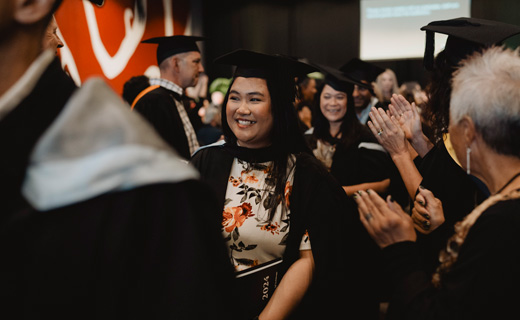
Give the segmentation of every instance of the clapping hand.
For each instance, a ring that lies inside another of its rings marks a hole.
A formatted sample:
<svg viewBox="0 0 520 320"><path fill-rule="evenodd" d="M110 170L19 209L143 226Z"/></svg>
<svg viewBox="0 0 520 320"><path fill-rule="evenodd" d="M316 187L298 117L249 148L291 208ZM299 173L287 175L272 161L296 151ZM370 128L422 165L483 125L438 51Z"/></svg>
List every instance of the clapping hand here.
<svg viewBox="0 0 520 320"><path fill-rule="evenodd" d="M405 134L406 139L418 154L423 157L430 151L433 145L424 134L422 131L422 126L421 117L414 103L410 103L401 95L394 94L391 99L391 103L389 106L389 115L393 116L397 120Z"/></svg>
<svg viewBox="0 0 520 320"><path fill-rule="evenodd" d="M381 198L375 191L368 190L366 191L359 191L354 197L357 204L361 222L379 247L383 248L395 243L405 241L415 241L417 236L414 228L414 224L411 217L403 211L399 204L393 201L389 195L386 201Z"/></svg>
<svg viewBox="0 0 520 320"><path fill-rule="evenodd" d="M391 98L391 103L389 107L390 114L394 116L399 123L408 141L412 142L413 138L416 137L416 139L422 135L422 129L421 118L414 103L411 104L401 95L394 94Z"/></svg>
<svg viewBox="0 0 520 320"><path fill-rule="evenodd" d="M391 156L408 153L408 143L405 134L395 116L390 116L381 108L377 109L373 107L369 115L372 120L367 122L370 129L380 144L388 151Z"/></svg>

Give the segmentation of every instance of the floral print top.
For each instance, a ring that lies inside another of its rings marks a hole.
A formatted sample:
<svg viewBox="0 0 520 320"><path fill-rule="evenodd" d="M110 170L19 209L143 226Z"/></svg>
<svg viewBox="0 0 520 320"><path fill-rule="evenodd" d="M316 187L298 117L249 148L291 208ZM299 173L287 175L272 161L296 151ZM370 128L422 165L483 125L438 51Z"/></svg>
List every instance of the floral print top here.
<svg viewBox="0 0 520 320"><path fill-rule="evenodd" d="M288 177L284 194L287 206L280 202L271 220L269 220L269 210L268 205L274 194L274 184L269 174L272 162L254 164L235 158L231 170L227 187L223 213L222 229L228 248L231 261L237 272L261 264L277 259L282 257L286 247L286 240L289 234L290 224L289 195L291 195L294 176L294 166L295 160L293 156L288 163ZM310 241L306 233L303 238L299 250L310 250Z"/></svg>

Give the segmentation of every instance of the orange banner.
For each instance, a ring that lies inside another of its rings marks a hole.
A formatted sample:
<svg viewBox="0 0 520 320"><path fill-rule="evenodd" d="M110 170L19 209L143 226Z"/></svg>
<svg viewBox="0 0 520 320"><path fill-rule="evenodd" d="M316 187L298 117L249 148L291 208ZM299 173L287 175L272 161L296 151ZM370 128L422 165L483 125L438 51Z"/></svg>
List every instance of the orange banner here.
<svg viewBox="0 0 520 320"><path fill-rule="evenodd" d="M58 33L65 45L59 52L63 67L67 70L78 85L91 76L103 76L117 93L122 93L123 84L131 77L144 74L158 76L158 71L155 55L157 45L141 44L142 40L152 37L191 34L189 23L190 19L190 0L140 0L145 10L145 17L139 18L134 0L108 0L103 7L99 8L87 1L64 1L55 16L58 26Z"/></svg>

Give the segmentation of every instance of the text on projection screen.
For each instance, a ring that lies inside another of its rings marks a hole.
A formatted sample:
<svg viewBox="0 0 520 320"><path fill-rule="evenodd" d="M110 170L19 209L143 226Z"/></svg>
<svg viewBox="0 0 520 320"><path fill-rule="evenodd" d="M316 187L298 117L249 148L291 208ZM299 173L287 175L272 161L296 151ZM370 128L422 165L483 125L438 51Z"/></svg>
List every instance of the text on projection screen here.
<svg viewBox="0 0 520 320"><path fill-rule="evenodd" d="M417 58L422 58L424 54L425 40L425 32L419 29L433 21L450 19L462 17L470 17L470 0L448 1L394 0L361 0L360 39L360 59L365 60L383 60ZM436 53L440 52L444 47L447 36L435 34L435 44Z"/></svg>

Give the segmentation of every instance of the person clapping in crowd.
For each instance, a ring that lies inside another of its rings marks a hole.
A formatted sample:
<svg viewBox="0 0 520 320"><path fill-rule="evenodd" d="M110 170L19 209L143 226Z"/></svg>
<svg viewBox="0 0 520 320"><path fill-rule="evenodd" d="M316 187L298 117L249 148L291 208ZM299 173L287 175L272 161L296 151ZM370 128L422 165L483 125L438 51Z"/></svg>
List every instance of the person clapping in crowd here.
<svg viewBox="0 0 520 320"><path fill-rule="evenodd" d="M518 50L514 51L500 47L493 47L481 53L477 52L462 62L462 67L454 72L451 98L449 132L453 147L463 169L476 176L486 185L491 195L455 226L454 233L439 256L440 264L433 275L422 268L414 227L414 215L423 221L432 221L430 231L443 225L443 202L427 189L421 187L411 217L390 199L384 200L371 190L360 192L356 199L361 220L368 231L383 250L387 268L394 288L386 319L475 319L508 318L517 312L516 302L520 297L516 289L520 284L520 278L516 270L520 267L520 255L517 250L520 240L517 230L520 226L520 144L517 138L520 133L520 59ZM467 149L472 150L468 157Z"/></svg>
<svg viewBox="0 0 520 320"><path fill-rule="evenodd" d="M425 237L419 234L419 241L424 246L422 252L426 256L425 261L433 270L438 263L437 253L445 244L447 239L453 232L453 226L470 212L490 194L487 188L479 179L461 169L460 164L462 160L449 151L450 139L446 133L450 117L449 112L452 74L460 61L473 52L481 50L520 32L520 27L488 20L469 18L459 18L449 20L432 22L422 28L426 31L427 39L424 60L425 65L431 72L431 79L427 87L429 97L422 114L429 122L433 131L434 141L429 140L421 128L421 115L401 96L393 96L390 108L393 119L382 109L373 109L369 126L378 140L390 154L402 177L411 199L415 198L419 185L426 187L442 200L446 222L435 232ZM433 37L435 32L448 34L446 48L433 58ZM430 227L430 220L415 224L419 231L427 231ZM465 157L470 155L472 149L468 149Z"/></svg>

